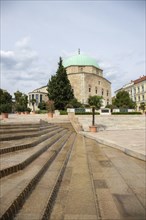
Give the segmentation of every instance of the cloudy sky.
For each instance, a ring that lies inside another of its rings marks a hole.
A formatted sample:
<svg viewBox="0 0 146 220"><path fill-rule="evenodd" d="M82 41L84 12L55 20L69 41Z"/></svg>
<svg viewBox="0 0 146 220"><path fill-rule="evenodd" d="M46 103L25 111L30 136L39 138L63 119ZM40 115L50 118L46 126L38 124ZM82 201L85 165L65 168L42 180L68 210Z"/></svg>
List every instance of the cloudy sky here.
<svg viewBox="0 0 146 220"><path fill-rule="evenodd" d="M112 84L112 90L114 96L114 91L130 81L136 79L145 74L145 0L119 0L75 1L71 1L23 0L19 1L9 0L0 0L1 4L1 49L0 53L1 59L1 88L5 89L12 94L18 90L22 92L27 93L36 88L46 85L51 75L56 73L58 62L60 56L64 59L72 55L76 55L79 47L82 54L88 55L96 59L98 63L103 70L104 75Z"/></svg>

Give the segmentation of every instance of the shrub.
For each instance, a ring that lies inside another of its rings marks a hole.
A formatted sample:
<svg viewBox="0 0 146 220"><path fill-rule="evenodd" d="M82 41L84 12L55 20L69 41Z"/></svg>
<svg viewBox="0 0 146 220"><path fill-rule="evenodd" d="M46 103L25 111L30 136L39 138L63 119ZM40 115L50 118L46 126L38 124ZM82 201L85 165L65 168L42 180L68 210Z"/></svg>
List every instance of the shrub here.
<svg viewBox="0 0 146 220"><path fill-rule="evenodd" d="M68 113L68 112L64 110L60 110L60 115L67 115Z"/></svg>
<svg viewBox="0 0 146 220"><path fill-rule="evenodd" d="M46 107L47 111L53 113L55 109L54 102L53 100L48 100L46 103Z"/></svg>
<svg viewBox="0 0 146 220"><path fill-rule="evenodd" d="M139 112L113 112L112 115L141 115L143 113Z"/></svg>
<svg viewBox="0 0 146 220"><path fill-rule="evenodd" d="M10 113L12 110L12 104L11 103L7 103L5 104L1 104L0 107L0 112L3 113Z"/></svg>

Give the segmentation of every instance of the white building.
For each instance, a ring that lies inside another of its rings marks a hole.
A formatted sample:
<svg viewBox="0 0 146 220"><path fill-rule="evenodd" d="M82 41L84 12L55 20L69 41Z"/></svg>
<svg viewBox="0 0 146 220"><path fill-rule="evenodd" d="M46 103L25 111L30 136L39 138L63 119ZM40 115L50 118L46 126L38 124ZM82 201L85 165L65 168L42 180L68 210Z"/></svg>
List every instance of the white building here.
<svg viewBox="0 0 146 220"><path fill-rule="evenodd" d="M140 103L144 102L145 104L146 102L146 76L141 76L141 77L137 79L132 81L129 83L125 85L121 88L115 91L115 95L116 94L120 91L126 91L128 92L131 99L136 102L138 112L140 109Z"/></svg>
<svg viewBox="0 0 146 220"><path fill-rule="evenodd" d="M33 111L33 107L31 101L33 99L37 100L36 101L36 102L34 106L35 106L35 110L39 110L38 106L40 102L45 101L45 103L48 99L47 93L48 94L47 90L47 86L43 86L43 87L38 88L34 90L33 91L28 93L28 107L32 109Z"/></svg>

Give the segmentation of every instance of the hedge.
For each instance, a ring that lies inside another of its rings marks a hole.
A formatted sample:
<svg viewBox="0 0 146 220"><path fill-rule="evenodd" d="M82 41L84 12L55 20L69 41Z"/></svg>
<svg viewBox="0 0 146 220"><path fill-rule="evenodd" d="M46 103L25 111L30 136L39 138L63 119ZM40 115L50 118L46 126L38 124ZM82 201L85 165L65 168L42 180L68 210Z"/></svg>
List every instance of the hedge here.
<svg viewBox="0 0 146 220"><path fill-rule="evenodd" d="M141 115L143 113L139 112L113 112L112 115Z"/></svg>

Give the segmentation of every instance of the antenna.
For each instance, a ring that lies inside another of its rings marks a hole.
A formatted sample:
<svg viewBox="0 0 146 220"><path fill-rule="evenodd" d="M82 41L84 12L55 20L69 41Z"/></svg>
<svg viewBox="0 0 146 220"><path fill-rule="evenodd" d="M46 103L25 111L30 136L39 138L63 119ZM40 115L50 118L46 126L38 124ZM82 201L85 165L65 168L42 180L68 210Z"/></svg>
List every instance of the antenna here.
<svg viewBox="0 0 146 220"><path fill-rule="evenodd" d="M80 54L80 49L78 49L78 54Z"/></svg>

